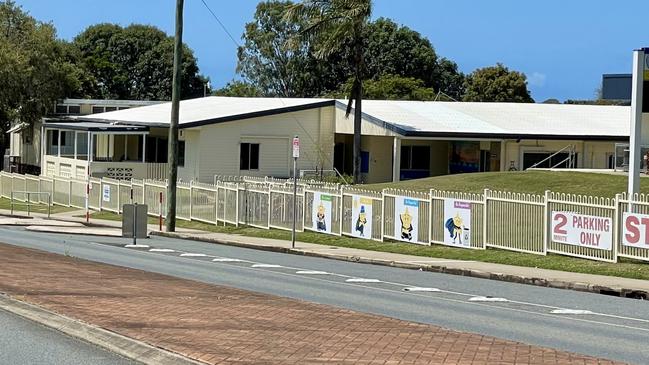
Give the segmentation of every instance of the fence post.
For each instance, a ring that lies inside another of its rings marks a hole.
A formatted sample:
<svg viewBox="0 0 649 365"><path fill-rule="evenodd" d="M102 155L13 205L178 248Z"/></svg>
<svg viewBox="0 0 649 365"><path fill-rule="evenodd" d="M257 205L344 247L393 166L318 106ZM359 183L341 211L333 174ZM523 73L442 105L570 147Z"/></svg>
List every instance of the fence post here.
<svg viewBox="0 0 649 365"><path fill-rule="evenodd" d="M491 191L487 188L485 188L483 192L483 232L482 249L486 249L488 229L488 219L487 208L489 191Z"/></svg>
<svg viewBox="0 0 649 365"><path fill-rule="evenodd" d="M192 204L193 198L193 180L190 180L189 185L189 218L190 222L192 220L193 210Z"/></svg>
<svg viewBox="0 0 649 365"><path fill-rule="evenodd" d="M543 225L544 229L543 242L543 250L544 255L547 255L547 251L550 240L550 224L549 224L551 212L549 210L549 203L551 194L550 190L546 190L544 197L544 212Z"/></svg>
<svg viewBox="0 0 649 365"><path fill-rule="evenodd" d="M236 222L235 226L238 227L239 225L239 183L236 183L235 193L235 201L236 205L235 210L235 222Z"/></svg>
<svg viewBox="0 0 649 365"><path fill-rule="evenodd" d="M121 214L121 209L120 211L121 203L121 196L120 198L121 193L120 184L120 180L117 180L117 195L116 193L117 199L117 213L120 214ZM111 196L113 195L112 193Z"/></svg>
<svg viewBox="0 0 649 365"><path fill-rule="evenodd" d="M68 207L71 207L72 193L72 181L70 178L68 181Z"/></svg>
<svg viewBox="0 0 649 365"><path fill-rule="evenodd" d="M385 190L384 188L381 192L382 205L381 222L381 242L384 242L385 230L385 223L386 225L385 218L386 220L385 213L385 205L386 207L385 200Z"/></svg>
<svg viewBox="0 0 649 365"><path fill-rule="evenodd" d="M434 189L430 189L428 193L429 195L429 201L428 199L429 207L429 223L428 232L429 236L428 243L430 245L432 245L432 231L433 221L432 223L433 217L433 193Z"/></svg>
<svg viewBox="0 0 649 365"><path fill-rule="evenodd" d="M621 211L620 206L620 201L622 198L621 194L617 193L615 196L614 204L615 203L614 213L613 232L614 235L613 240L613 258L614 262L618 262L618 250L620 231L620 223L622 222L622 218L620 215Z"/></svg>

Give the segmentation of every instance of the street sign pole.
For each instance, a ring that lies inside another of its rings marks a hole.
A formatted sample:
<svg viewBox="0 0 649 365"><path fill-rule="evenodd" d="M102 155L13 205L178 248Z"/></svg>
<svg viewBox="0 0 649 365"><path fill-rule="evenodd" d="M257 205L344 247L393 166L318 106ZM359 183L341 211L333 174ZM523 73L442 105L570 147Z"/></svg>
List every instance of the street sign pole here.
<svg viewBox="0 0 649 365"><path fill-rule="evenodd" d="M639 188L641 164L642 115L643 111L643 87L645 76L645 49L634 50L633 59L633 65L632 88L631 111L630 136L629 155L628 199L632 200L634 195L639 192Z"/></svg>
<svg viewBox="0 0 649 365"><path fill-rule="evenodd" d="M299 157L299 137L296 135L293 139L292 145L293 147L293 200L293 213L292 232L291 247L295 248L296 225L297 215L297 205L296 201L297 197L297 160Z"/></svg>

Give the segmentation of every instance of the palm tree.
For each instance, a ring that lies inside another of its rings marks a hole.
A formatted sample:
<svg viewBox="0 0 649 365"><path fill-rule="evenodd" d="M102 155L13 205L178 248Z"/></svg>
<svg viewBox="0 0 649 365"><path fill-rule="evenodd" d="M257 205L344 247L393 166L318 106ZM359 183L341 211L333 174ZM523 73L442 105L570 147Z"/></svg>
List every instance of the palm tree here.
<svg viewBox="0 0 649 365"><path fill-rule="evenodd" d="M321 60L336 52L348 50L350 55L353 72L353 81L345 116L348 117L354 104L353 172L354 182L359 184L361 173L361 104L363 92L362 88L363 58L363 38L364 28L368 22L371 14L371 0L304 0L300 3L295 4L288 8L286 15L287 19L293 20L306 18L306 24L300 32L301 36L310 38L314 42L315 56Z"/></svg>

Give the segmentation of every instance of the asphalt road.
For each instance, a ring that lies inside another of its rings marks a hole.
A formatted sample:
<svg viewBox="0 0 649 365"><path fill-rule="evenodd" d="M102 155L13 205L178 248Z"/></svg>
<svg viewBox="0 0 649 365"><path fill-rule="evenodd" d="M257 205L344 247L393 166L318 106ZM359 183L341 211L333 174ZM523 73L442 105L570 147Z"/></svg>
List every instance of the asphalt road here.
<svg viewBox="0 0 649 365"><path fill-rule="evenodd" d="M457 276L285 254L158 237L138 241L151 248L124 248L130 240L115 238L75 236L30 232L12 228L0 228L0 240L6 243L189 279L315 302L463 331L476 333L605 358L640 364L649 364L649 303L645 301Z"/></svg>
<svg viewBox="0 0 649 365"><path fill-rule="evenodd" d="M69 337L61 333L0 309L0 364L25 365L50 364L71 365L127 365L136 363L88 343Z"/></svg>

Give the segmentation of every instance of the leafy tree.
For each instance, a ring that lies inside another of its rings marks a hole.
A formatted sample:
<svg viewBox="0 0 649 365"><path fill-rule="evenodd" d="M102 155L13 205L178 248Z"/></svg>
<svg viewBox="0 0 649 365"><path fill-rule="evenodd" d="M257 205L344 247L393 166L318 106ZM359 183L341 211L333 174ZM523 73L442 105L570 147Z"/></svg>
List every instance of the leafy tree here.
<svg viewBox="0 0 649 365"><path fill-rule="evenodd" d="M476 70L467 77L466 84L466 92L464 96L464 101L493 102L522 102L529 103L534 102L527 87L526 77L523 73L515 71L511 71L503 65L499 63L495 66L482 68Z"/></svg>
<svg viewBox="0 0 649 365"><path fill-rule="evenodd" d="M214 91L213 95L218 96L241 97L258 97L262 96L262 92L255 86L245 82L236 80L227 83L225 87Z"/></svg>
<svg viewBox="0 0 649 365"><path fill-rule="evenodd" d="M20 122L31 124L37 121L51 109L57 99L74 95L82 85L77 78L81 73L75 65L69 61L68 49L64 42L57 40L55 28L50 24L37 21L11 0L0 2L0 86L0 142L6 147L6 131L11 125Z"/></svg>
<svg viewBox="0 0 649 365"><path fill-rule="evenodd" d="M363 83L364 99L383 100L450 100L446 97L438 97L434 90L425 86L422 80L411 77L404 77L386 74L381 76L377 79L365 80ZM327 95L336 98L343 98L350 93L352 85L352 80L349 80L340 91L333 93Z"/></svg>
<svg viewBox="0 0 649 365"><path fill-rule="evenodd" d="M169 100L171 96L171 80L173 65L173 39L154 26L133 24L125 28L115 24L98 24L89 27L74 39L73 44L77 49L77 54L81 63L95 80L95 85L89 92L89 96L97 98L148 100ZM182 69L183 75L181 88L183 98L199 97L203 95L203 85L208 81L199 72L196 59L190 49L184 44Z"/></svg>
<svg viewBox="0 0 649 365"><path fill-rule="evenodd" d="M349 61L353 70L352 82L347 109L347 116L351 113L353 102L354 110L353 174L355 183L359 183L361 176L361 142L362 98L363 94L362 85L364 60L363 53L363 40L364 30L371 14L371 0L304 0L303 2L290 6L286 14L286 19L306 19L306 24L300 28L301 35L311 38L314 42L315 56L320 59L325 59L330 55L345 49L350 55Z"/></svg>
<svg viewBox="0 0 649 365"><path fill-rule="evenodd" d="M459 71L455 63L445 58L439 58L429 40L417 32L405 26L400 26L391 20L384 18L380 18L368 24L365 30L364 40L365 44L364 58L366 63L366 76L376 79L384 75L394 75L422 80L424 86L435 89L456 99L460 99L463 91L464 75Z"/></svg>

